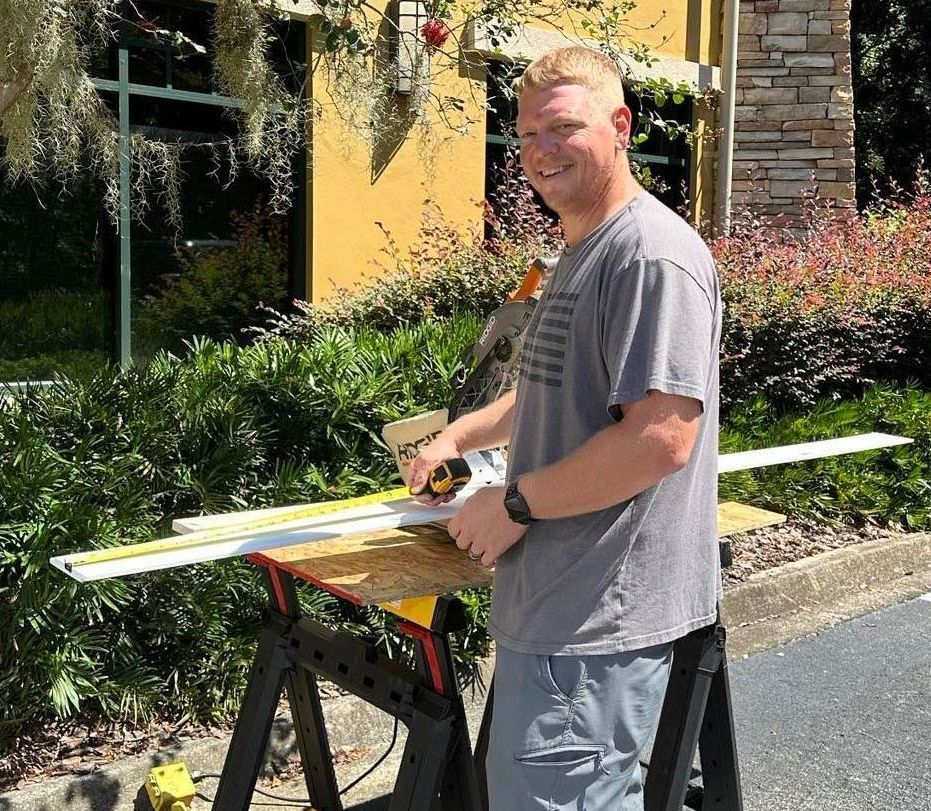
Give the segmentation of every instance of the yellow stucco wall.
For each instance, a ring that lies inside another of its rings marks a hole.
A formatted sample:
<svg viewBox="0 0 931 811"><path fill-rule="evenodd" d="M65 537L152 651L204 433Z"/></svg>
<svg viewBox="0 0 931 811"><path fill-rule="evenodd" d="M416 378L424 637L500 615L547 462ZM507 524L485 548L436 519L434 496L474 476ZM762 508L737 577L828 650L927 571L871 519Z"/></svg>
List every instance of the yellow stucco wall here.
<svg viewBox="0 0 931 811"><path fill-rule="evenodd" d="M313 157L309 171L307 238L307 297L319 303L333 293L335 287L349 287L381 271L374 265L387 243L378 222L389 231L402 252L417 236L426 197L436 202L449 222L466 227L480 225L480 210L477 205L483 196L485 147L484 117L485 73L480 67L469 75L463 70L443 73L436 89L439 94L458 96L466 100L466 114L477 120L466 135L441 131L444 141L438 149L431 149L434 159L425 164L418 131L381 152L391 157L373 161L370 153L362 144L351 145L331 114L312 126ZM719 64L721 0L643 0L627 19L628 30L662 56L706 64ZM694 153L692 176L693 213L700 217L710 214L712 202L712 146L702 145ZM329 102L322 71L314 75L309 93L326 108ZM308 53L314 58L315 25L308 25ZM714 126L711 115L698 114L702 126Z"/></svg>
<svg viewBox="0 0 931 811"><path fill-rule="evenodd" d="M718 64L720 47L719 23L721 14L721 3L717 0L658 0L644 0L627 16L632 35L636 34L638 39L662 55L707 64Z"/></svg>
<svg viewBox="0 0 931 811"><path fill-rule="evenodd" d="M446 70L435 76L435 93L459 97L466 103L464 114L475 120L465 136L440 124L426 142L415 124L405 139L395 138L376 151L374 158L368 146L348 135L332 114L323 76L315 76L311 93L324 107L323 121L315 124L312 133L313 154L310 175L307 295L315 302L331 296L335 287L351 287L365 277L382 272L373 260L389 261L382 251L388 244L382 229L388 230L401 251L413 243L420 227L426 199L437 204L447 221L466 229L481 222L480 205L484 192L485 126L485 71L481 69L469 75L465 70Z"/></svg>

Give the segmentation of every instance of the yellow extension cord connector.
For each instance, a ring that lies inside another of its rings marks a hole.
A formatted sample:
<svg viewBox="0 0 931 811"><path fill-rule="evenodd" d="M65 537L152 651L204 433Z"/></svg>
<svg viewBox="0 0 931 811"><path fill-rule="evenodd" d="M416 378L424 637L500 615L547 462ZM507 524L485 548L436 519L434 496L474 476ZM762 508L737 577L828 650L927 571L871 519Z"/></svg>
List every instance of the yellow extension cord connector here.
<svg viewBox="0 0 931 811"><path fill-rule="evenodd" d="M153 768L150 772L145 784L146 791L154 811L187 811L190 807L195 795L195 789L193 781L184 762L179 762Z"/></svg>

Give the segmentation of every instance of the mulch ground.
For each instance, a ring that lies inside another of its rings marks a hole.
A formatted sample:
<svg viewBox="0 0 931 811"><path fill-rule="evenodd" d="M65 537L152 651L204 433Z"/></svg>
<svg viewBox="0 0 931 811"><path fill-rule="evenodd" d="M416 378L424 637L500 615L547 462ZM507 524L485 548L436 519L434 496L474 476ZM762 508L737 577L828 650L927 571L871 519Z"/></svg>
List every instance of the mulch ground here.
<svg viewBox="0 0 931 811"><path fill-rule="evenodd" d="M0 793L55 776L89 774L115 760L207 737L225 738L233 729L227 725L209 726L156 720L144 726L106 723L91 725L72 722L51 722L20 735L0 753ZM724 571L725 586L743 581L755 573L830 550L866 541L901 536L902 530L871 524L856 528L830 526L802 518L792 518L783 524L731 537L733 565ZM281 777L271 779L265 784L274 786ZM321 685L325 693L328 685Z"/></svg>
<svg viewBox="0 0 931 811"><path fill-rule="evenodd" d="M827 525L805 518L794 517L781 524L746 533L735 535L730 539L733 561L731 566L723 570L723 578L725 586L746 580L753 574L827 551L854 544L886 538L899 537L905 533L899 528L872 523L857 527Z"/></svg>

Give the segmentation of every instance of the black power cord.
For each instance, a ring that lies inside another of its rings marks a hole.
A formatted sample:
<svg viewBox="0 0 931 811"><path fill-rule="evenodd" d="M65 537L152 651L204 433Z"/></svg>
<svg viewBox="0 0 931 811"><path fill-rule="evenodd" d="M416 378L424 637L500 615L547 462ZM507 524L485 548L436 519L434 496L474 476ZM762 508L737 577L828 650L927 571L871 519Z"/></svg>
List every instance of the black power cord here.
<svg viewBox="0 0 931 811"><path fill-rule="evenodd" d="M392 738L386 750L371 767L338 792L342 796L372 774L387 758L393 750L397 740L399 725L399 720L395 717L393 728ZM311 806L311 799L304 797L289 797L277 794L255 786L255 792L272 799L291 804L305 806ZM191 780L196 784L205 779L211 778L218 779L222 777L220 773L194 773ZM197 791L197 796L211 803L215 802L212 798Z"/></svg>

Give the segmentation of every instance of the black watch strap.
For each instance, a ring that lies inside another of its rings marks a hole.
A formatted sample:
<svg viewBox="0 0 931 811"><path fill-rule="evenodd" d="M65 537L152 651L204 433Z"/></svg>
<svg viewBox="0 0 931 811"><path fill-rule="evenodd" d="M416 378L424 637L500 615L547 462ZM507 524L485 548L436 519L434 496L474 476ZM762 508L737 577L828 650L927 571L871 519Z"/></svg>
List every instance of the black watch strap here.
<svg viewBox="0 0 931 811"><path fill-rule="evenodd" d="M529 507L524 497L520 492L518 488L519 480L514 480L507 486L504 498L504 505L510 519L518 524L528 525L535 520L531 515Z"/></svg>

